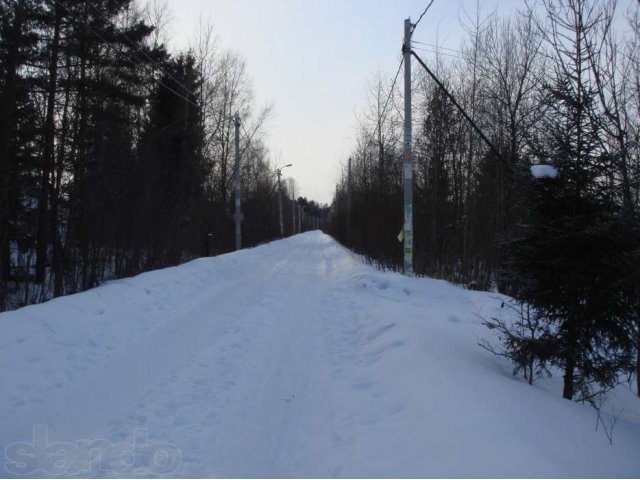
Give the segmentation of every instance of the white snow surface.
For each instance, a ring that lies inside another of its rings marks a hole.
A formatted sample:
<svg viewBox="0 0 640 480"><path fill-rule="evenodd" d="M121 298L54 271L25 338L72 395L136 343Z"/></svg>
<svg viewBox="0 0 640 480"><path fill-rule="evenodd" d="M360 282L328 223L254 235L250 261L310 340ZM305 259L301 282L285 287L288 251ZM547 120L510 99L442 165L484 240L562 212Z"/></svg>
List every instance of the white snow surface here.
<svg viewBox="0 0 640 480"><path fill-rule="evenodd" d="M593 408L561 399L560 375L531 386L511 375L511 364L476 345L481 338L493 338L479 318L504 314L497 294L469 291L443 281L410 278L374 270L321 232L311 232L259 247L111 282L93 290L0 315L0 452L4 452L1 473L13 477L26 472L31 476L308 477L640 477L640 401L627 385L617 388L603 412L603 421L609 426L612 412L621 413L613 431L613 446L597 423ZM154 458L158 445L180 457ZM82 451L83 441L112 448Z"/></svg>
<svg viewBox="0 0 640 480"><path fill-rule="evenodd" d="M534 178L540 179L543 178L549 178L553 179L558 177L558 172L556 168L550 165L542 164L538 164L540 165L535 165L531 166L531 172Z"/></svg>

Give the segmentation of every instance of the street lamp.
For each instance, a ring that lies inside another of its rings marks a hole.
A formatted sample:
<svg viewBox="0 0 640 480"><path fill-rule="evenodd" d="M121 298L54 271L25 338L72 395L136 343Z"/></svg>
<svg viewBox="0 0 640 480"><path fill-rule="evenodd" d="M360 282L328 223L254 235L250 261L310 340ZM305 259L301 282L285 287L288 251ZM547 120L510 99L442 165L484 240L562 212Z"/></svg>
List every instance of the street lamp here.
<svg viewBox="0 0 640 480"><path fill-rule="evenodd" d="M285 236L284 235L283 220L282 206L282 202L281 181L282 169L293 166L289 164L279 168L276 170L278 182L278 190L279 212L279 220L281 237Z"/></svg>

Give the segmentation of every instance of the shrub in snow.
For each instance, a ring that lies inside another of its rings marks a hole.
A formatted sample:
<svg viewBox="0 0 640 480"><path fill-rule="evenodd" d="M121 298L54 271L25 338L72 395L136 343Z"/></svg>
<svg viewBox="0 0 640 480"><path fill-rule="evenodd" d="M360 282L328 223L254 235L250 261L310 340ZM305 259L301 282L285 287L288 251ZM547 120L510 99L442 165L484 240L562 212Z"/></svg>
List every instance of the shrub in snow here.
<svg viewBox="0 0 640 480"><path fill-rule="evenodd" d="M528 305L514 300L502 302L502 308L507 312L499 317L494 317L488 320L484 318L482 323L488 328L497 332L497 336L502 345L498 347L483 339L479 345L494 354L508 358L514 365L513 375L523 374L528 383L532 384L535 378L545 375L551 376L549 366L558 347L556 338L550 330L550 326L540 314Z"/></svg>

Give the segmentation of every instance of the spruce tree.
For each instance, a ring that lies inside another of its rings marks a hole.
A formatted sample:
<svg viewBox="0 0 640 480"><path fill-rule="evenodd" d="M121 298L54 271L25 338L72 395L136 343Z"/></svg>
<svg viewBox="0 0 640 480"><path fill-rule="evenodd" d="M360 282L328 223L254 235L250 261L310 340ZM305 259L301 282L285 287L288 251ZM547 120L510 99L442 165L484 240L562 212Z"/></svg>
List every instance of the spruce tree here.
<svg viewBox="0 0 640 480"><path fill-rule="evenodd" d="M528 358L532 356L541 364L553 363L564 372L563 397L569 399L593 400L595 393L609 389L616 385L620 374L630 368L631 339L627 329L634 316L632 276L638 240L638 233L628 231L625 223L620 220L617 205L594 197L577 195L559 179L536 179L530 189L530 219L522 225L519 232L505 246L503 280L510 285L515 299L521 304L533 308L542 324L546 348L538 351L539 341L507 346L512 349L513 358Z"/></svg>
<svg viewBox="0 0 640 480"><path fill-rule="evenodd" d="M145 224L146 242L151 253L147 260L150 266L177 264L185 251L196 255L200 250L200 240L206 228L201 223L203 216L197 213L204 205L205 172L202 151L203 134L199 107L194 92L198 91L200 80L193 57L188 54L166 61L163 75L151 103L150 117L142 135L139 162L136 171L136 177L142 192L139 221ZM174 92L182 92L180 97Z"/></svg>

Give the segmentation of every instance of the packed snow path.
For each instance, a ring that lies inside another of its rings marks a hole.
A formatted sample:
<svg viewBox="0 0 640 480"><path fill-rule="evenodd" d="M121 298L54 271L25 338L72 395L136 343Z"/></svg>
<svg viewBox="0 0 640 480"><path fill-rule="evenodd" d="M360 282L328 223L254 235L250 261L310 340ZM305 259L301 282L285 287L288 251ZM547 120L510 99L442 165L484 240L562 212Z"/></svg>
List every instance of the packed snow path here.
<svg viewBox="0 0 640 480"><path fill-rule="evenodd" d="M379 272L359 262L325 234L312 232L257 248L108 283L92 291L0 315L0 438L4 475L128 476L161 474L169 476L242 477L301 476L306 477L521 476L640 476L640 401L623 387L614 396L612 406L625 409L615 427L612 447L601 429L596 433L593 409L560 399L557 379L531 387L511 376L510 366L476 346L480 337L489 338L478 317L502 314L496 295L463 290L444 282Z"/></svg>

